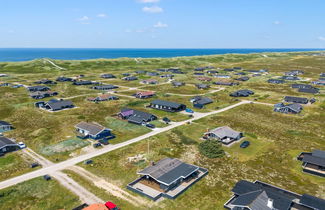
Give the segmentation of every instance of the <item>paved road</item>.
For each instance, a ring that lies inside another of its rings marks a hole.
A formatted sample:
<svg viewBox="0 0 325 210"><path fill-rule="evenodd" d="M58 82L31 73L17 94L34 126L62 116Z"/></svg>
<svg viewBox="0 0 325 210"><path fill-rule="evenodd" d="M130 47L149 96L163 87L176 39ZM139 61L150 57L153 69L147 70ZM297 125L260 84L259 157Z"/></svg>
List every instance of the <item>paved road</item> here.
<svg viewBox="0 0 325 210"><path fill-rule="evenodd" d="M242 101L236 104L231 105L222 109L206 113L195 113L194 117L188 120L183 121L174 123L166 127L154 130L149 133L121 143L112 145L108 145L103 148L96 151L73 158L67 160L62 162L47 166L38 170L21 175L4 181L0 182L0 189L6 188L25 181L41 176L48 174L52 174L56 172L64 169L86 160L99 156L112 151L129 145L140 141L156 135L160 133L165 132L177 127L185 124L194 120L197 120L206 117L210 115L217 114L229 110L241 105L251 103L250 101Z"/></svg>

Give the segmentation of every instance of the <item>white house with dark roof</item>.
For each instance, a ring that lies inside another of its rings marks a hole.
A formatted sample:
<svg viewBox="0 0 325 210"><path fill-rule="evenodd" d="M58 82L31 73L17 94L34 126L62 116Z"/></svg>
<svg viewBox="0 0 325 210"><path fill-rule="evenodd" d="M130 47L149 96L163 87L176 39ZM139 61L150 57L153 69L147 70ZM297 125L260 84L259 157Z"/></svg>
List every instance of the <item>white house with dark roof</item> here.
<svg viewBox="0 0 325 210"><path fill-rule="evenodd" d="M186 109L186 105L174 102L167 101L161 100L155 100L150 103L149 107L156 109L165 111L170 112L178 112L182 111Z"/></svg>
<svg viewBox="0 0 325 210"><path fill-rule="evenodd" d="M96 123L81 122L76 125L75 126L78 137L83 138L89 138L97 140L97 139L101 139L111 137L113 136L110 129L100 125Z"/></svg>
<svg viewBox="0 0 325 210"><path fill-rule="evenodd" d="M47 102L42 101L38 102L35 103L35 106L42 109L53 112L56 111L64 110L66 109L70 109L75 107L71 100L61 100L53 99Z"/></svg>
<svg viewBox="0 0 325 210"><path fill-rule="evenodd" d="M13 129L13 128L12 124L9 123L5 121L1 121L0 119L0 133L3 132L8 131L12 129Z"/></svg>
<svg viewBox="0 0 325 210"><path fill-rule="evenodd" d="M320 176L325 177L325 151L319 150L315 150L311 153L303 152L297 157L298 160L303 162L302 166L304 172Z"/></svg>
<svg viewBox="0 0 325 210"><path fill-rule="evenodd" d="M211 130L205 133L203 137L205 139L216 139L222 143L227 145L242 138L243 137L243 133L236 131L227 126L223 126Z"/></svg>
<svg viewBox="0 0 325 210"><path fill-rule="evenodd" d="M161 197L166 197L171 199L175 198L182 193L193 184L199 180L208 173L208 170L194 165L185 163L177 159L171 158L165 158L138 172L141 177L129 184L128 184L127 188L142 195L146 196L154 200L156 200Z"/></svg>
<svg viewBox="0 0 325 210"><path fill-rule="evenodd" d="M0 137L0 153L4 154L10 152L16 151L20 149L20 147L12 140L8 138L1 136Z"/></svg>
<svg viewBox="0 0 325 210"><path fill-rule="evenodd" d="M296 114L300 113L303 109L303 106L297 103L289 104L286 105L282 103L279 103L274 105L274 111L277 112L288 114Z"/></svg>
<svg viewBox="0 0 325 210"><path fill-rule="evenodd" d="M266 183L259 181L252 182L244 180L239 180L231 191L235 194L224 204L224 208L231 210L324 210L325 204L325 200L306 194L301 195Z"/></svg>

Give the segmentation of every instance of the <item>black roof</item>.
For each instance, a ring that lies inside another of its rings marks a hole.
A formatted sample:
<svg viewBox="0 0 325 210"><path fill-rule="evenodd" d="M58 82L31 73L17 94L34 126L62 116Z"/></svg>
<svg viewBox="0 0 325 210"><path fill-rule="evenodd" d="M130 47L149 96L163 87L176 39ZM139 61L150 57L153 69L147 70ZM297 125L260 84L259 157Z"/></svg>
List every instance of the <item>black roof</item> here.
<svg viewBox="0 0 325 210"><path fill-rule="evenodd" d="M308 84L292 84L291 87L294 88L313 88L313 86Z"/></svg>
<svg viewBox="0 0 325 210"><path fill-rule="evenodd" d="M287 102L291 102L298 103L306 104L308 103L308 99L307 98L297 97L289 96L285 96L284 100Z"/></svg>
<svg viewBox="0 0 325 210"><path fill-rule="evenodd" d="M300 200L300 203L306 206L314 208L320 210L325 210L325 200L323 199L318 198L307 194L303 194Z"/></svg>
<svg viewBox="0 0 325 210"><path fill-rule="evenodd" d="M47 103L53 111L54 110L59 110L65 107L69 106L73 106L73 105L72 101L68 100L59 100L61 101L55 100L51 100L48 102Z"/></svg>
<svg viewBox="0 0 325 210"><path fill-rule="evenodd" d="M91 81L84 80L82 81L76 81L72 84L77 85L90 85L94 83Z"/></svg>
<svg viewBox="0 0 325 210"><path fill-rule="evenodd" d="M1 121L0 119L0 127L1 125L6 126L10 126L11 124L5 121Z"/></svg>
<svg viewBox="0 0 325 210"><path fill-rule="evenodd" d="M152 101L151 104L153 104L165 106L177 109L181 107L181 106L185 106L182 104L178 104L180 103L166 101L157 99L157 100Z"/></svg>
<svg viewBox="0 0 325 210"><path fill-rule="evenodd" d="M30 86L32 87L28 87L28 90L32 92L35 91L50 90L50 88L46 86Z"/></svg>
<svg viewBox="0 0 325 210"><path fill-rule="evenodd" d="M0 137L0 148L4 147L8 145L14 145L17 144L8 138L4 137Z"/></svg>
<svg viewBox="0 0 325 210"><path fill-rule="evenodd" d="M319 89L317 88L300 88L299 87L298 92L309 93L315 94L319 93Z"/></svg>
<svg viewBox="0 0 325 210"><path fill-rule="evenodd" d="M118 86L112 85L102 85L100 86L94 86L93 89L114 89L118 88Z"/></svg>

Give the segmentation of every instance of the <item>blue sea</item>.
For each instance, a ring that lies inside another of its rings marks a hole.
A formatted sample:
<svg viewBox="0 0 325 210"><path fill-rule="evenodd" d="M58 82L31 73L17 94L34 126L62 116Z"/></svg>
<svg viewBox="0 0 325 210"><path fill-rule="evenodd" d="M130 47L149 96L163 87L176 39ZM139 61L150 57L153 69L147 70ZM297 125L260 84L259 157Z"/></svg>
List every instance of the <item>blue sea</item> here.
<svg viewBox="0 0 325 210"><path fill-rule="evenodd" d="M325 50L325 49L255 49L121 49L79 48L0 48L0 61L26 61L43 58L47 58L63 60L84 60L88 59L109 58L119 58L123 57L138 58L148 58L159 57L164 58L184 56L194 56L205 55L224 54L235 53L244 54L251 53L274 52L286 52L309 51L314 51Z"/></svg>

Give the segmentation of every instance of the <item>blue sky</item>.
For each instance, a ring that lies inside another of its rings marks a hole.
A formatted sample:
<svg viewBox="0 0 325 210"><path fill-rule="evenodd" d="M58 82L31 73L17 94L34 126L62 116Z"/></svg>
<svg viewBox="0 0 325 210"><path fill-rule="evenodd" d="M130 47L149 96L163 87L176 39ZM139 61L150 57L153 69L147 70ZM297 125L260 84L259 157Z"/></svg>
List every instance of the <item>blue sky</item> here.
<svg viewBox="0 0 325 210"><path fill-rule="evenodd" d="M325 48L325 0L320 0L0 0L0 47L35 47L80 48Z"/></svg>

